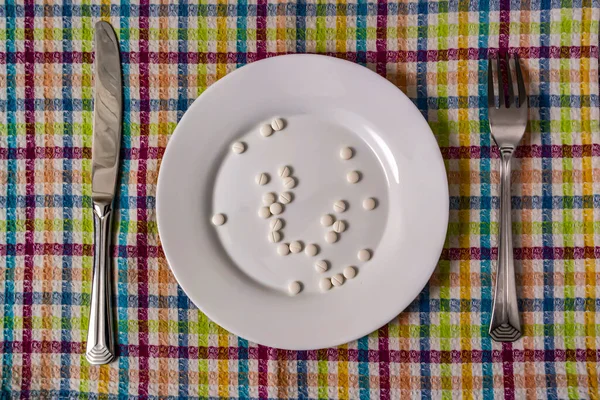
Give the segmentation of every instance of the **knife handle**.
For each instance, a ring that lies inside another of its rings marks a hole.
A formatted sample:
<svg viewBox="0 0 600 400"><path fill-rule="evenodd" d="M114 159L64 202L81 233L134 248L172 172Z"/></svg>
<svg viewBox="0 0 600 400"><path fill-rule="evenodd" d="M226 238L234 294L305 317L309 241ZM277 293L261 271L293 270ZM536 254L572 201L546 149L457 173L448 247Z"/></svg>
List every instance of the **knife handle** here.
<svg viewBox="0 0 600 400"><path fill-rule="evenodd" d="M98 365L110 363L115 358L114 339L114 332L111 303L112 285L111 260L109 251L111 234L112 204L105 205L94 203L93 207L95 239L94 244L94 262L89 323L86 353L86 358L90 364Z"/></svg>

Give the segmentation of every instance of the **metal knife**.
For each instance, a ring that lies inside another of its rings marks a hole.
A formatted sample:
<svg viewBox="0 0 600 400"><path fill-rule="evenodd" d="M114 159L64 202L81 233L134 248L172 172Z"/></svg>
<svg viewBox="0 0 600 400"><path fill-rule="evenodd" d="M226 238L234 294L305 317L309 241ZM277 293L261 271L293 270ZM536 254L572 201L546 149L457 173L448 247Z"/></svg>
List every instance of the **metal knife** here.
<svg viewBox="0 0 600 400"><path fill-rule="evenodd" d="M112 206L116 190L116 184L119 167L119 159L122 125L122 83L120 57L118 42L112 26L108 22L101 21L95 24L95 95L93 125L92 158L92 194L94 225L94 264L91 299L90 319L87 340L86 357L90 364L107 364L115 358L114 330L111 304L112 290L112 278L110 248L111 239Z"/></svg>

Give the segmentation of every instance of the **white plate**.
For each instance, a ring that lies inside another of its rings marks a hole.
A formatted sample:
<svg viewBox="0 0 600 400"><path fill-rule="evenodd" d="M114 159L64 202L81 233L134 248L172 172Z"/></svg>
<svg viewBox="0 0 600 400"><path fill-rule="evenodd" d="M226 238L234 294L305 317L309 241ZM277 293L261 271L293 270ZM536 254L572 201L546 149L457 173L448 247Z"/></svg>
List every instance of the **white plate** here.
<svg viewBox="0 0 600 400"><path fill-rule="evenodd" d="M288 349L316 349L342 344L374 331L394 318L419 294L434 270L444 242L448 219L448 190L444 164L436 141L423 117L408 98L390 82L361 66L334 58L312 55L287 55L252 63L220 79L196 100L183 117L169 143L160 170L157 197L158 225L164 251L176 279L190 298L209 318L233 333L263 345ZM293 190L294 200L280 217L285 220L284 242L295 240L318 243L322 253L312 258L303 253L278 256L275 245L267 241L269 221L257 217L263 193L284 191L276 169L282 165L291 165L299 185ZM348 222L348 229L333 246L323 240L327 230L318 223L322 214L331 213L334 200L346 199L350 209L336 216ZM321 277L339 273L348 265L356 266L360 273L342 286L323 293L317 285ZM286 119L286 128L265 139L257 132L261 124L269 123L275 115ZM286 293L289 281L302 281L304 290L294 298ZM321 275L312 266L319 258L331 261L331 270ZM355 157L347 161L340 160L339 149L345 145L355 148ZM248 147L244 154L234 154L229 148L235 140L245 141ZM362 248L372 249L374 256L369 262L360 262L355 254ZM378 199L378 207L372 211L362 209L362 199L373 196ZM227 223L217 228L210 223L213 213L226 213ZM269 172L272 181L264 187L253 182L259 172ZM362 181L353 185L346 181L347 171L362 171Z"/></svg>

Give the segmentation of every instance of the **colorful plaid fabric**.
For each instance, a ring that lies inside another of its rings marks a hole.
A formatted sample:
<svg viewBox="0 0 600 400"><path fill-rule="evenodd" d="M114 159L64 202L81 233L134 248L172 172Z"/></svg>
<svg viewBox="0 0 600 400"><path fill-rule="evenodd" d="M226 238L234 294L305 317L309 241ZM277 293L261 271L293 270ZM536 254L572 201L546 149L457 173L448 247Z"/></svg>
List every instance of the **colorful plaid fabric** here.
<svg viewBox="0 0 600 400"><path fill-rule="evenodd" d="M102 2L7 0L0 3L0 327L1 398L168 398L335 398L598 399L600 344L600 159L598 60L599 0L476 0L376 2L361 0L273 1L179 0ZM352 60L385 76L410 96L431 125L446 161L450 186L450 222L446 246L431 282L411 306L390 324L355 342L325 350L293 352L257 346L218 327L197 310L176 283L165 260L157 233L155 207L157 172L170 135L191 102L215 81L244 64L266 57L295 52L323 53ZM93 237L90 176L91 161L93 24L99 19L109 20L117 29L122 53L125 103L122 174L115 229L115 290L120 358L110 366L89 366L83 354L89 313ZM513 230L524 338L512 344L493 343L488 336L498 235L499 155L490 138L486 97L488 56L508 51L519 53L529 73L530 125L513 165Z"/></svg>

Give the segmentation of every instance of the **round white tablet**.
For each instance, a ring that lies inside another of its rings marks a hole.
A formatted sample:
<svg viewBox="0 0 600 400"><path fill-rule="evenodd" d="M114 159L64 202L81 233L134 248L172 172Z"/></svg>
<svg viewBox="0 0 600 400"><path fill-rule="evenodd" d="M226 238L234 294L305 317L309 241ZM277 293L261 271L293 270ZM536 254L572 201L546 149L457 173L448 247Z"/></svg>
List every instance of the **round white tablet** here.
<svg viewBox="0 0 600 400"><path fill-rule="evenodd" d="M272 243L276 243L280 241L281 239L281 233L278 231L271 231L268 236L268 240Z"/></svg>
<svg viewBox="0 0 600 400"><path fill-rule="evenodd" d="M322 273L326 272L329 268L329 263L325 260L320 260L315 263L314 267L317 272Z"/></svg>
<svg viewBox="0 0 600 400"><path fill-rule="evenodd" d="M341 274L337 274L333 276L332 275L331 279L332 285L338 287L342 285L344 285L343 284L345 280L344 276Z"/></svg>
<svg viewBox="0 0 600 400"><path fill-rule="evenodd" d="M364 209L367 210L373 210L376 206L376 200L373 198L366 198L368 199L364 199L362 204Z"/></svg>
<svg viewBox="0 0 600 400"><path fill-rule="evenodd" d="M277 250L278 254L282 256L288 255L290 252L289 245L284 243L283 243L279 245L278 244Z"/></svg>
<svg viewBox="0 0 600 400"><path fill-rule="evenodd" d="M337 233L341 233L345 231L346 229L346 223L340 219L333 224L333 230Z"/></svg>
<svg viewBox="0 0 600 400"><path fill-rule="evenodd" d="M347 266L343 271L343 274L346 279L352 279L357 275L357 271L355 267L351 266Z"/></svg>
<svg viewBox="0 0 600 400"><path fill-rule="evenodd" d="M281 178L285 178L291 175L291 171L290 167L286 166L279 167L278 174Z"/></svg>
<svg viewBox="0 0 600 400"><path fill-rule="evenodd" d="M333 231L328 231L325 236L325 240L326 242L331 244L337 242L338 238L338 234L337 233Z"/></svg>
<svg viewBox="0 0 600 400"><path fill-rule="evenodd" d="M256 176L255 180L257 184L262 186L263 185L267 184L269 182L269 178L268 174L264 173L260 173L260 174Z"/></svg>
<svg viewBox="0 0 600 400"><path fill-rule="evenodd" d="M311 257L316 255L317 253L318 255L319 250L318 246L314 244L308 244L305 248L305 253L306 255Z"/></svg>
<svg viewBox="0 0 600 400"><path fill-rule="evenodd" d="M298 252L302 251L302 244L298 241L292 241L289 246L289 250L293 253L300 253Z"/></svg>
<svg viewBox="0 0 600 400"><path fill-rule="evenodd" d="M224 224L226 220L224 214L216 214L213 216L211 222L212 220L213 225L218 226L220 226Z"/></svg>
<svg viewBox="0 0 600 400"><path fill-rule="evenodd" d="M352 172L348 172L346 177L348 182L353 184L358 182L360 179L360 173L357 171L350 171Z"/></svg>
<svg viewBox="0 0 600 400"><path fill-rule="evenodd" d="M319 283L320 289L323 291L327 291L331 289L332 287L332 283L330 279L328 278L322 278Z"/></svg>
<svg viewBox="0 0 600 400"><path fill-rule="evenodd" d="M300 282L296 281L292 282L291 281L288 285L288 290L289 294L293 296L296 295L301 292L302 288L302 286Z"/></svg>
<svg viewBox="0 0 600 400"><path fill-rule="evenodd" d="M278 215L282 213L283 212L283 208L282 204L278 203L273 203L269 208L271 213L274 215Z"/></svg>
<svg viewBox="0 0 600 400"><path fill-rule="evenodd" d="M271 126L273 130L278 131L282 130L284 127L284 121L280 118L274 118L271 123Z"/></svg>
<svg viewBox="0 0 600 400"><path fill-rule="evenodd" d="M284 193L280 193L278 199L280 203L284 204L288 204L293 200L293 196L291 192L282 192Z"/></svg>
<svg viewBox="0 0 600 400"><path fill-rule="evenodd" d="M344 147L340 149L340 157L341 159L346 160L351 159L353 156L353 152L352 148L348 147Z"/></svg>
<svg viewBox="0 0 600 400"><path fill-rule="evenodd" d="M357 256L360 261L367 261L371 259L372 255L370 250L366 249L363 249L358 252Z"/></svg>
<svg viewBox="0 0 600 400"><path fill-rule="evenodd" d="M333 208L335 212L341 213L345 211L347 207L346 202L342 200L341 200L334 202Z"/></svg>
<svg viewBox="0 0 600 400"><path fill-rule="evenodd" d="M270 221L270 227L271 231L278 231L282 229L283 225L283 220L279 218L276 218Z"/></svg>
<svg viewBox="0 0 600 400"><path fill-rule="evenodd" d="M262 200L264 205L267 206L269 206L275 202L276 197L274 193L265 193L263 196Z"/></svg>
<svg viewBox="0 0 600 400"><path fill-rule="evenodd" d="M270 217L271 215L271 213L268 206L267 208L265 205L265 207L261 207L258 212L259 217L263 218L265 219Z"/></svg>
<svg viewBox="0 0 600 400"><path fill-rule="evenodd" d="M334 223L334 219L335 220L333 216L329 214L325 214L327 215L323 215L320 220L321 225L326 227L330 226Z"/></svg>
<svg viewBox="0 0 600 400"><path fill-rule="evenodd" d="M267 137L271 135L273 133L273 129L270 125L264 124L266 125L262 125L260 129L260 132L263 137Z"/></svg>
<svg viewBox="0 0 600 400"><path fill-rule="evenodd" d="M284 187L288 189L291 189L295 187L296 186L296 182L295 178L289 176L285 178L284 177L283 183Z"/></svg>
<svg viewBox="0 0 600 400"><path fill-rule="evenodd" d="M246 147L244 143L239 141L232 144L231 149L234 153L239 154L243 153L246 149Z"/></svg>

